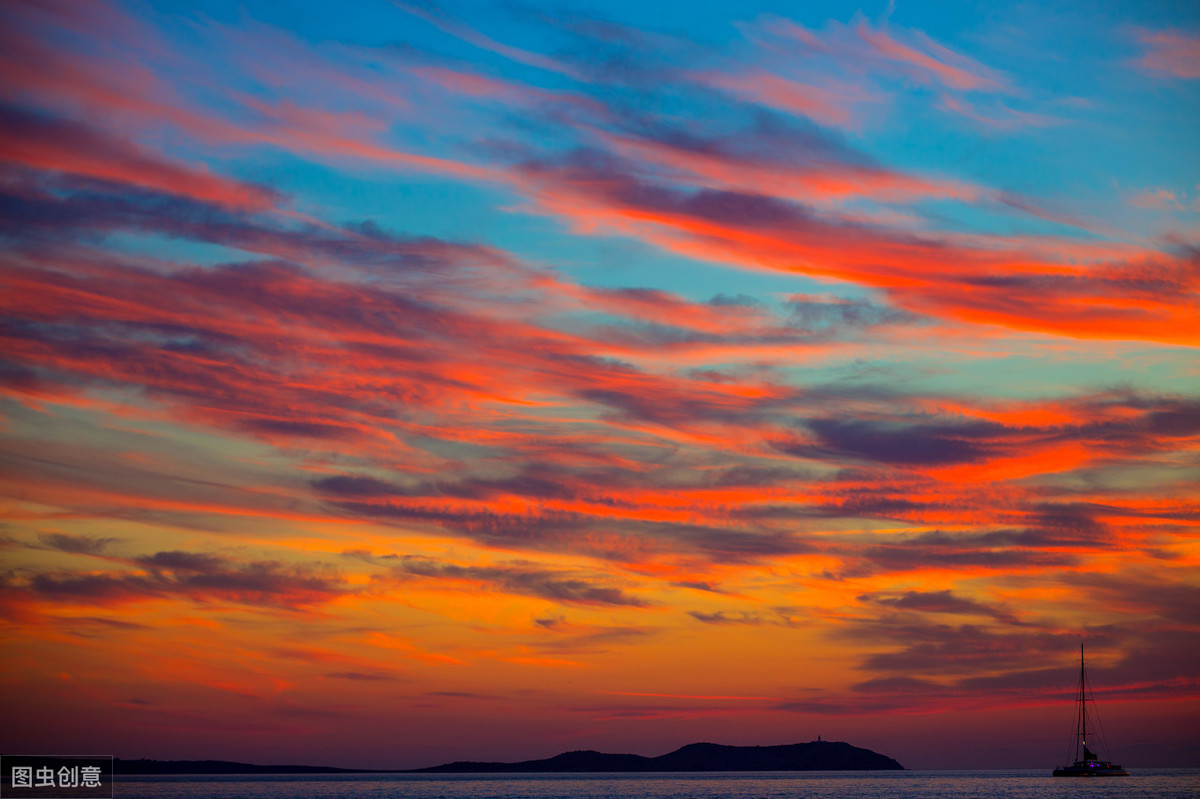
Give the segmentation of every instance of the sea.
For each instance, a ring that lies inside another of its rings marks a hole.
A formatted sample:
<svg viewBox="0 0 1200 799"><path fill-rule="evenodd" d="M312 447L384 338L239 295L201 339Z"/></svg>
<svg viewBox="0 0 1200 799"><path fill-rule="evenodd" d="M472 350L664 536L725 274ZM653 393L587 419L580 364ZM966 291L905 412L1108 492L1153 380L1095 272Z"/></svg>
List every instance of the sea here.
<svg viewBox="0 0 1200 799"><path fill-rule="evenodd" d="M855 772L806 772L607 774L449 774L211 775L127 776L117 780L113 799L411 799L940 799L944 797L968 799L1059 799L1105 797L1128 799L1200 799L1200 769L1135 769L1127 778L1053 778L1048 770L998 770Z"/></svg>

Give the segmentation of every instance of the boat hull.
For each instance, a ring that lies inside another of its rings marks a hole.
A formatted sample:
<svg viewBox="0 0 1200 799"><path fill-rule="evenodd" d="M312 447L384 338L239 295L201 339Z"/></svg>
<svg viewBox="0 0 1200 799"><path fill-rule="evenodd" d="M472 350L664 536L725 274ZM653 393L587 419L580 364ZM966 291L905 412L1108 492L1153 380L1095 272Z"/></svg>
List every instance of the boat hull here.
<svg viewBox="0 0 1200 799"><path fill-rule="evenodd" d="M1051 774L1055 777L1096 777L1119 776L1128 776L1128 772L1120 766L1107 763L1078 763L1072 766L1056 768Z"/></svg>

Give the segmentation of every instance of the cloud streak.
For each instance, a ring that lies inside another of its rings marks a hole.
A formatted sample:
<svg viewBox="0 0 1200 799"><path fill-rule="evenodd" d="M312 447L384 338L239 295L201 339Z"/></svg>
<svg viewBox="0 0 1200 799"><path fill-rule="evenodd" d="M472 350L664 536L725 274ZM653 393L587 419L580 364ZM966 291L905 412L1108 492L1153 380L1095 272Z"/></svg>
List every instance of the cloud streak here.
<svg viewBox="0 0 1200 799"><path fill-rule="evenodd" d="M347 592L340 580L328 570L315 567L289 566L273 561L234 562L225 557L179 550L169 550L131 559L128 563L135 570L122 572L67 573L46 572L33 575L28 581L9 583L9 590L31 603L40 601L83 606L104 606L179 598L201 603L225 602L295 611L303 611L332 601Z"/></svg>
<svg viewBox="0 0 1200 799"><path fill-rule="evenodd" d="M1153 75L1169 78L1192 79L1200 78L1200 37L1186 32L1173 30L1145 31L1139 33L1137 39L1147 52L1136 63L1139 68Z"/></svg>

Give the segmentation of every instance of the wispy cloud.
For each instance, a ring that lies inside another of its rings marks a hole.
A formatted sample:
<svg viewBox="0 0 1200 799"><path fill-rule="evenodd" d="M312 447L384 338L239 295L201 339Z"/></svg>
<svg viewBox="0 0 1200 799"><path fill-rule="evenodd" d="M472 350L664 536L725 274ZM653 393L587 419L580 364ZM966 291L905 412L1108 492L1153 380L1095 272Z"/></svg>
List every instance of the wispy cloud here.
<svg viewBox="0 0 1200 799"><path fill-rule="evenodd" d="M1145 30L1137 32L1137 39L1145 50L1144 54L1136 63L1139 68L1150 74L1167 78L1200 79L1200 35L1181 30Z"/></svg>
<svg viewBox="0 0 1200 799"><path fill-rule="evenodd" d="M520 564L504 564L492 566L464 565L440 562L422 558L404 557L395 568L397 572L417 576L463 582L493 585L502 590L532 595L570 604L632 606L646 606L646 601L628 594L618 587L596 583L585 578L567 573L549 571Z"/></svg>
<svg viewBox="0 0 1200 799"><path fill-rule="evenodd" d="M127 565L135 568L120 571L83 573L43 572L24 580L8 583L10 598L20 595L25 602L42 601L84 606L106 605L180 598L200 602L227 602L300 611L332 601L347 591L341 580L328 569L308 566L289 566L273 561L236 562L222 556L176 550L130 559Z"/></svg>

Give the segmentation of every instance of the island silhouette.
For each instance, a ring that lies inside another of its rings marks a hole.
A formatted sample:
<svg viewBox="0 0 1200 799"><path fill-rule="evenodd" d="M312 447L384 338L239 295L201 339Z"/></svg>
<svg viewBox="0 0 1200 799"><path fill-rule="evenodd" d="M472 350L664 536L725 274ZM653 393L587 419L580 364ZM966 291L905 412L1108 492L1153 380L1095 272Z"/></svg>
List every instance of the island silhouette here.
<svg viewBox="0 0 1200 799"><path fill-rule="evenodd" d="M274 766L210 760L172 761L115 759L114 774L262 774L371 773L627 773L682 772L807 771L876 770L903 770L903 766L893 758L843 742L818 741L768 746L737 746L708 743L692 743L656 758L632 754L613 754L587 750L565 752L547 759L513 762L457 761L425 768L399 770L353 769L319 766L289 765Z"/></svg>

